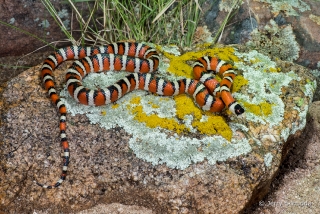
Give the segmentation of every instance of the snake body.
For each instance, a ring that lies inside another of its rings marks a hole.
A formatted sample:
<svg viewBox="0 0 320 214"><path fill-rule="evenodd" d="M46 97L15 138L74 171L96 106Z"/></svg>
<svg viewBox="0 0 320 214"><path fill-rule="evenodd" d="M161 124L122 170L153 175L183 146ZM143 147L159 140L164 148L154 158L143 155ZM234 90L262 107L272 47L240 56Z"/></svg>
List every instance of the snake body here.
<svg viewBox="0 0 320 214"><path fill-rule="evenodd" d="M213 112L220 112L227 106L235 115L240 115L245 111L234 99L231 94L230 89L236 74L231 65L215 57L206 56L198 59L193 65L194 79L186 78L174 81L169 81L156 76L152 72L157 70L159 63L159 56L156 50L142 43L135 43L121 42L98 47L92 47L70 46L60 49L53 54L47 57L41 69L41 75L42 82L52 101L56 105L59 110L60 116L60 132L61 144L64 152L62 173L59 180L55 183L51 185L46 185L36 182L40 187L51 189L59 186L66 178L70 155L69 146L66 134L66 108L63 102L60 98L55 87L53 72L58 65L67 60L76 60L67 71L66 76L66 84L69 92L72 97L79 102L86 105L97 106L105 105L116 101L129 92L135 90L139 89L165 96L174 96L180 94L187 94L194 98L197 105L203 110ZM124 78L113 84L104 88L94 90L86 88L82 85L82 79L91 72L98 72L110 70L118 71L122 70L132 72ZM220 84L214 77L212 70L223 77Z"/></svg>

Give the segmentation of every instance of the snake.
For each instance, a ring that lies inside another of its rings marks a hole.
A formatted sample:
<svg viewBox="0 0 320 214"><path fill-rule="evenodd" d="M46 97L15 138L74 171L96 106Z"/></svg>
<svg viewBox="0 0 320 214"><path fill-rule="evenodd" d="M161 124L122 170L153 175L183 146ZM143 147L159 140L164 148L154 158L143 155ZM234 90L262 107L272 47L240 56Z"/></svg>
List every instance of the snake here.
<svg viewBox="0 0 320 214"><path fill-rule="evenodd" d="M192 97L199 108L205 111L216 112L220 112L226 107L233 113L238 116L244 113L243 107L235 100L230 92L236 73L231 64L216 57L206 56L201 57L194 62L193 67L194 78L183 78L178 80L170 81L155 75L159 65L160 57L157 50L143 43L129 42L120 42L96 47L86 46L69 46L61 48L46 58L41 68L40 75L43 85L51 100L56 106L59 112L60 118L60 133L61 145L63 149L63 163L62 172L58 181L50 185L47 185L34 181L39 186L48 189L56 188L66 179L68 167L70 160L70 153L69 144L66 135L66 122L67 110L65 105L58 94L54 80L53 71L63 62L69 60L75 60L66 73L66 86L69 93L75 100L84 105L97 106L105 105L115 102L127 93L138 89L164 96L175 96L181 94L186 94ZM95 72L110 71L126 71L130 73L125 77L113 84L104 88L92 89L87 88L82 85L82 80L90 73ZM221 83L215 77L216 73L222 77Z"/></svg>

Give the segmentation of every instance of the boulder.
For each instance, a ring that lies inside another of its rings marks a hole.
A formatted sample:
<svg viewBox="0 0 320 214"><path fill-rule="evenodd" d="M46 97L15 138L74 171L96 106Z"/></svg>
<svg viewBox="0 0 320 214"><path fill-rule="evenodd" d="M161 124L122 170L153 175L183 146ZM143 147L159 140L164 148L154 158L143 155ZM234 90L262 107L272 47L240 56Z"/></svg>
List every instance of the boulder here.
<svg viewBox="0 0 320 214"><path fill-rule="evenodd" d="M170 79L190 75L191 67L188 63L201 55L215 55L224 60L233 61L238 70L238 75L234 82L233 95L246 111L244 117L236 117L227 110L217 114L202 112L193 103L192 99L184 95L173 98L154 95L147 92L135 91L123 97L114 104L101 107L91 107L78 104L66 93L63 84L64 74L69 63L62 64L55 72L56 82L69 112L67 122L67 135L70 144L71 160L67 178L58 189L43 189L34 184L35 180L39 182L49 184L56 181L61 171L62 163L57 109L50 101L40 84L39 73L40 65L29 69L10 81L3 93L1 124L1 132L3 136L0 146L1 155L0 172L1 183L0 190L1 210L10 213L29 213L35 210L50 212L74 212L89 209L96 205L117 203L136 206L158 213L237 213L265 196L281 164L292 145L293 140L300 136L306 124L306 117L316 86L314 79L307 69L294 63L271 59L266 55L242 46L229 46L217 48L203 48L197 51L182 53L171 47L160 49L164 57L158 73ZM86 84L99 86L123 74L109 72L105 74L88 75Z"/></svg>

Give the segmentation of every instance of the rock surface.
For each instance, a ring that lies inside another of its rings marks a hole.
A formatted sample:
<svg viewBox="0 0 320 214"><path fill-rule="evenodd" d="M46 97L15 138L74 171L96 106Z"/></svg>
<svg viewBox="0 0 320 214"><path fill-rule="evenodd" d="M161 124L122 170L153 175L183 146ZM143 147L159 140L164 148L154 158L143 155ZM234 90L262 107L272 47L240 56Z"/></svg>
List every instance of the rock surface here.
<svg viewBox="0 0 320 214"><path fill-rule="evenodd" d="M239 155L229 154L228 158L213 163L209 161L211 157L193 163L183 169L170 168L164 163L155 165L138 158L128 143L132 137L120 126L106 130L97 124L91 124L85 115L68 116L68 135L71 152L71 162L67 179L60 188L52 190L41 189L33 183L34 179L41 182L55 181L61 170L61 149L59 143L58 115L56 109L51 103L40 85L39 75L39 66L30 69L10 81L3 94L5 101L2 106L1 127L3 138L1 145L1 169L0 173L1 181L0 193L1 211L12 213L29 213L35 210L50 212L73 212L88 209L100 203L108 204L115 203L145 207L156 213L237 213L258 200L262 199L268 191L270 184L294 139L300 135L304 127L307 110L312 98L313 88L313 78L304 67L287 62L277 61L274 69L268 62L254 61L261 58L250 58L249 53L261 57L258 53L252 52L246 53L244 48L239 47L239 51L242 55L243 64L238 63L239 68L245 68L249 70L240 72L254 85L254 81L247 76L250 68L258 70L257 66L269 70L259 75L267 75L272 79L274 75L284 75L285 79L266 83L266 93L273 94L271 86L280 90L279 99L268 103L284 109L283 118L271 127L279 118L268 119L269 114L254 117L254 106L247 106L248 113L244 119L232 118L224 114L229 124L237 124L231 143L226 144L210 155L217 155L239 141L246 141L249 149ZM254 101L254 96L250 95L250 86L244 84L239 93L239 99L243 101L246 95L250 101ZM62 86L63 75L66 65L62 65L55 73L59 91ZM211 143L200 147L198 152L216 144L213 140ZM273 116L282 112L270 112ZM264 104L259 107L263 108L270 105ZM279 68L281 72L272 71ZM266 63L272 67L265 67ZM258 75L252 71L251 75Z"/></svg>
<svg viewBox="0 0 320 214"><path fill-rule="evenodd" d="M78 210L113 210L118 206L122 209L125 203L147 207L155 213L162 213L167 211L186 213L199 209L203 211L207 206L207 202L221 212L236 212L258 200L253 213L263 213L288 212L318 213L319 211L313 200L319 198L317 181L319 153L318 135L319 131L309 119L302 136L294 141L279 144L274 151L269 145L257 146L253 150L259 149L257 156L260 161L254 160L251 153L219 162L215 166L198 163L186 171L170 170L164 166L153 166L138 159L127 145L132 136L119 128L107 131L96 125L89 125L89 120L84 116L68 116L68 137L72 140L70 173L61 189L48 192L39 189L31 183L35 179L54 182L60 172L61 163L58 130L58 118L55 108L40 88L35 69L35 74L29 71L10 82L10 86L5 90L6 96L13 96L13 100L7 99L1 100L0 104L2 133L6 129L5 141L0 137L1 154L0 163L0 210L6 213L23 212L50 213L54 211L74 212ZM291 26L300 48L298 62L314 70L314 74L319 74L319 24L317 20L320 15L318 9L320 5L319 1L282 1L285 7L275 7L275 1L261 0L257 1L245 1L236 15L225 29L221 43L244 43L251 39L252 26L262 30L273 18L280 28L285 29ZM13 22L14 26L41 34L36 34L51 41L59 40L61 34L39 3L29 1L13 2L0 0L1 21ZM2 44L0 56L27 53L43 45L38 41L3 25L0 36ZM214 34L221 25L226 13L216 3L204 16L205 22ZM15 75L10 68L5 70L3 66L0 71L0 83L6 81ZM265 167L265 156L261 155L266 148L273 150L271 168ZM230 180L225 180L222 171L227 172L233 171L241 177L238 185L232 174L226 177ZM172 184L186 181L189 176L197 181L186 187ZM35 65L39 63L36 56L27 56L22 61L32 60L26 65ZM130 187L144 189L138 192L145 197L129 197L135 194L130 192ZM156 203L148 200L159 193L157 187L168 192L164 195L155 199ZM272 184L271 193L265 198L261 199L269 189L269 185L279 170L280 174ZM285 157L287 150L290 155L289 160L284 160L284 166L277 166ZM214 171L204 177L200 167ZM40 24L47 19L51 25L49 29ZM317 108L314 103L310 108L312 119L316 117L312 112ZM1 58L1 64L10 65L9 59ZM296 2L300 5L294 8L285 2ZM138 167L150 169L141 173L139 178L135 173L142 171ZM319 100L320 90L316 89L315 100ZM171 190L175 188L185 190L186 194ZM232 189L232 186L242 186L246 190ZM289 202L297 203L289 206L277 206ZM305 8L305 3L310 6L310 10L300 11ZM198 187L199 191L195 197L192 191ZM225 188L230 188L236 193L232 195ZM240 198L235 202L238 193L246 199ZM259 206L260 198L265 206ZM119 202L123 205L115 205L111 202ZM93 208L95 204L105 204L100 206ZM201 9L211 8L208 4ZM144 208L140 207L141 212L147 212ZM68 8L57 6L59 10ZM124 167L119 162L128 163ZM153 182L153 187L145 187ZM42 33L50 31L49 36ZM302 100L298 100L294 103L299 104ZM294 10L299 14L293 16ZM216 192L217 198L211 195ZM60 80L64 78L60 72ZM176 211L175 205L181 210ZM208 190L212 193L202 193ZM144 196L146 192L152 195ZM42 16L38 19L39 11ZM128 205L125 209L133 208ZM173 201L180 199L179 203ZM270 206L265 205L270 201ZM289 149L293 144L293 150ZM14 60L12 65L16 65Z"/></svg>
<svg viewBox="0 0 320 214"><path fill-rule="evenodd" d="M295 140L287 158L279 169L279 174L275 179L271 187L270 192L265 198L256 203L254 207L247 209L245 213L251 213L255 214L264 213L320 213L319 195L320 153L320 102L318 101L313 103L310 107L307 120L307 124L304 132L299 138Z"/></svg>
<svg viewBox="0 0 320 214"><path fill-rule="evenodd" d="M41 1L31 1L27 0L15 1L0 0L0 20L8 25L6 25L1 23L0 40L0 44L1 48L0 53L0 57L7 56L19 56L30 53L37 50L38 48L42 48L42 50L49 50L44 48L47 44L51 44L52 42L57 43L63 38L65 38L65 34L61 30L44 6ZM54 0L52 3L54 7L60 15L61 20L65 23L67 28L70 30L71 24L73 28L78 26L76 21L72 19L72 11L68 5ZM79 33L75 32L75 37L77 37ZM63 45L69 44L64 41ZM80 3L78 6L81 7Z"/></svg>
<svg viewBox="0 0 320 214"><path fill-rule="evenodd" d="M100 213L109 214L152 214L156 213L151 210L143 207L135 206L125 205L117 203L112 203L110 204L100 204L93 207L89 209L78 212L76 213L79 214L102 214ZM46 214L49 212L36 210L35 209L34 214Z"/></svg>

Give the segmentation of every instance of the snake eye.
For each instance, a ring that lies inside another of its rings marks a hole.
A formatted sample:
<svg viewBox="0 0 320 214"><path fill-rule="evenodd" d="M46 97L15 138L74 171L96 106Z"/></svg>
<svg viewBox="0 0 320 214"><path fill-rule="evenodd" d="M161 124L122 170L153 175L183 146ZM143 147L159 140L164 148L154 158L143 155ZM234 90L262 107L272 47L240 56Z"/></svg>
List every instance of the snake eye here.
<svg viewBox="0 0 320 214"><path fill-rule="evenodd" d="M235 109L235 113L237 116L243 114L245 110L238 104L237 104L234 109Z"/></svg>

